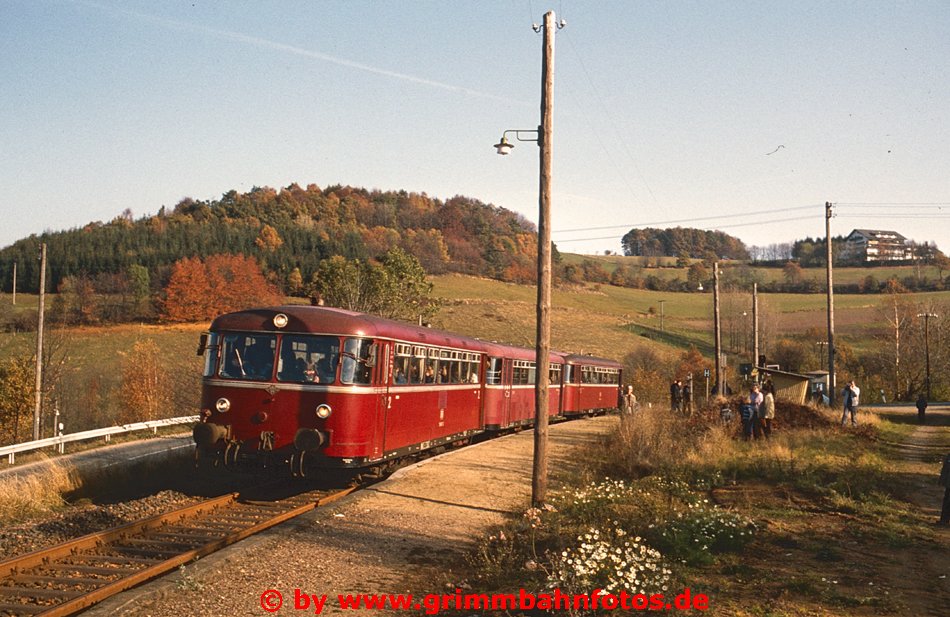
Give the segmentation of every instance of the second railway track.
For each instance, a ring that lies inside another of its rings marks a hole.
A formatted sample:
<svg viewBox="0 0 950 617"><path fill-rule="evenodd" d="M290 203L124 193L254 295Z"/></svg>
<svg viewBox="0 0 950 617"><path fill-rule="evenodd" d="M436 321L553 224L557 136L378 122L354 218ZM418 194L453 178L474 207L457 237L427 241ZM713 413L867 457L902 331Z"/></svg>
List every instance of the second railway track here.
<svg viewBox="0 0 950 617"><path fill-rule="evenodd" d="M0 562L0 616L38 615L45 617L71 615L118 593L322 505L329 503L355 490L349 488L335 491L313 490L280 498L243 499L236 492L108 530L90 534L61 544Z"/></svg>

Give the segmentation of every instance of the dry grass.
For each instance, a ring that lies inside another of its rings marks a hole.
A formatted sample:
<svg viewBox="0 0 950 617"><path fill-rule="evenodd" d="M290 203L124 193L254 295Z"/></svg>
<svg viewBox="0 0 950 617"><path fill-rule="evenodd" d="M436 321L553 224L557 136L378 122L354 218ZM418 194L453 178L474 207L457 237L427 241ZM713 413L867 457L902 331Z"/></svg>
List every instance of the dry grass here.
<svg viewBox="0 0 950 617"><path fill-rule="evenodd" d="M47 460L40 471L3 480L0 484L0 526L24 521L59 508L65 505L63 495L76 487L74 479L65 467L53 460Z"/></svg>

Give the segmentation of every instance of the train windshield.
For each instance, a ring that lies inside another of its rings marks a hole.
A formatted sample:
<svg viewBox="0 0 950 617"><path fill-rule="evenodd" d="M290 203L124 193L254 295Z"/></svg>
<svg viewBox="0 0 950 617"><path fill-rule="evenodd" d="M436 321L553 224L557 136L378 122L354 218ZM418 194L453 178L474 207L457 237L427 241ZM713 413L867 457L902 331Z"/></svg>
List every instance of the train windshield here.
<svg viewBox="0 0 950 617"><path fill-rule="evenodd" d="M273 335L254 333L227 333L220 336L220 345L221 361L218 375L223 378L262 381L270 380L272 376L275 362L277 337Z"/></svg>
<svg viewBox="0 0 950 617"><path fill-rule="evenodd" d="M338 337L302 335L283 335L281 343L281 352L278 362L277 377L279 381L287 382L328 384L335 382L340 352L340 343Z"/></svg>

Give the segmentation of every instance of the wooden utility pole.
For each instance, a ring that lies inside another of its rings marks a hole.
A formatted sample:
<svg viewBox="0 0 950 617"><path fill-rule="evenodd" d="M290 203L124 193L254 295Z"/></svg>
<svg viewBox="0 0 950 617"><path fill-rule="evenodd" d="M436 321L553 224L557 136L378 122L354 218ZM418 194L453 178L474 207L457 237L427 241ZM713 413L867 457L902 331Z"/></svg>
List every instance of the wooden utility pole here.
<svg viewBox="0 0 950 617"><path fill-rule="evenodd" d="M715 394L720 395L724 395L726 391L724 385L722 360L721 327L719 285L719 274L718 261L714 265L713 279L714 283L713 291L714 307L714 330L715 352L715 367L716 383Z"/></svg>
<svg viewBox="0 0 950 617"><path fill-rule="evenodd" d="M535 421L532 502L536 508L545 504L547 483L547 461L549 378L551 281L551 226L550 219L551 205L553 110L554 44L556 27L554 11L550 11L544 15L543 32L542 82L541 103L541 123L539 127L540 167L539 200L537 318L536 347Z"/></svg>
<svg viewBox="0 0 950 617"><path fill-rule="evenodd" d="M828 331L828 364L829 368L828 383L828 394L830 407L835 407L836 389L835 360L834 331L834 306L833 283L833 255L830 223L832 216L832 205L829 201L825 205L826 227L827 275L827 309Z"/></svg>
<svg viewBox="0 0 950 617"><path fill-rule="evenodd" d="M13 267L12 293L12 304L16 305L17 278L17 262L14 262Z"/></svg>
<svg viewBox="0 0 950 617"><path fill-rule="evenodd" d="M40 424L42 405L42 383L43 361L43 343L45 296L46 246L44 242L41 246L41 254L40 258L41 264L40 272L38 318L37 327L36 362L35 371L35 403L33 423L33 441L40 440Z"/></svg>
<svg viewBox="0 0 950 617"><path fill-rule="evenodd" d="M752 366L756 368L759 364L759 332L758 309L758 300L757 283L753 283L752 304L753 339L752 346Z"/></svg>
<svg viewBox="0 0 950 617"><path fill-rule="evenodd" d="M931 368L929 346L929 321L931 317L935 318L939 316L931 312L927 312L916 315L918 318L923 317L925 324L925 342L926 380L926 397L928 401L932 400L931 387Z"/></svg>

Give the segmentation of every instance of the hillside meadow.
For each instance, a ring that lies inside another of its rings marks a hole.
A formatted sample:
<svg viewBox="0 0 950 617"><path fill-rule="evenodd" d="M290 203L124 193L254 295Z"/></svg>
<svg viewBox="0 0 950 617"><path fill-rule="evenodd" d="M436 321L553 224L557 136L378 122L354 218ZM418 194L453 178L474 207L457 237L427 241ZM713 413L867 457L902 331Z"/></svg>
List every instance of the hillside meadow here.
<svg viewBox="0 0 950 617"><path fill-rule="evenodd" d="M653 257L614 255L586 255L561 253L563 263L578 265L585 261L591 261L599 264L608 272L612 272L617 268L623 266L642 269L641 274L645 276L653 275L665 281L680 279L686 280L685 268L676 267L677 258L663 256ZM940 269L933 265L909 266L874 266L863 267L836 267L833 273L835 285L860 284L869 276L881 282L894 278L901 280L912 278L938 280L946 277L950 272ZM755 280L765 283L784 281L784 273L782 267L750 265L746 262L734 261L723 261L720 266L725 277L729 272L740 269L747 270ZM827 275L824 267L802 268L802 278L815 281L824 287ZM694 259L690 262L700 261Z"/></svg>
<svg viewBox="0 0 950 617"><path fill-rule="evenodd" d="M608 285L585 284L554 289L552 303L552 349L624 360L629 354L648 352L672 365L678 355L693 346L709 358L713 348L712 294L663 292L622 288ZM118 414L116 398L128 352L137 341L154 340L160 349L162 361L174 369L176 399L185 409L169 410L168 416L192 413L198 398L200 361L195 352L198 335L209 324L199 323L180 325L133 324L48 330L48 342L57 349L63 368L57 399L65 422L76 430L109 424ZM534 345L536 292L535 287L461 275L433 276L434 294L444 300L444 307L431 321L431 326L485 339L530 347ZM780 337L804 336L810 331L823 332L826 325L826 297L820 294L760 294L761 336L764 346ZM836 295L836 339L860 352L876 345L872 330L882 328L881 295ZM751 326L751 294L724 293L722 303L724 350L734 353L728 363L733 367L750 360L746 352ZM33 355L36 337L32 332L0 333L0 358ZM910 302L938 303L950 300L950 291L905 295ZM36 297L18 293L16 311L36 310ZM10 294L0 295L5 310L12 309ZM815 348L814 369L821 368L821 349ZM662 374L670 367L656 367Z"/></svg>

